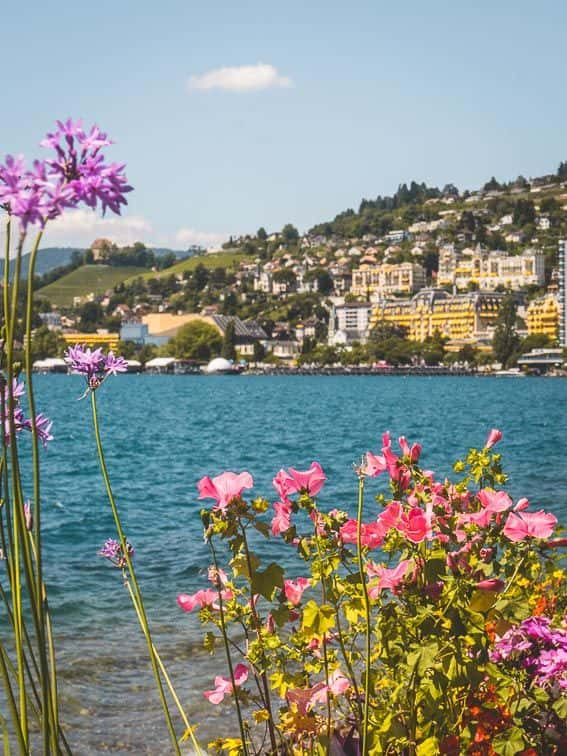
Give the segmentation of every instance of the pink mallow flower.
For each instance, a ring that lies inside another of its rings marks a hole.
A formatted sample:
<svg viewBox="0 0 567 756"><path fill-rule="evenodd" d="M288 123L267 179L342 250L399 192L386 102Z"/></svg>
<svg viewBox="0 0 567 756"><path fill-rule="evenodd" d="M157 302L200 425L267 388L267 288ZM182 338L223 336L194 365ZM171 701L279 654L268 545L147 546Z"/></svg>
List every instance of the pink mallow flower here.
<svg viewBox="0 0 567 756"><path fill-rule="evenodd" d="M382 544L384 537L384 529L381 523L378 521L369 523L361 523L361 545L371 549L376 548ZM343 543L357 544L358 540L358 524L356 519L349 519L345 524L340 527L339 533Z"/></svg>
<svg viewBox="0 0 567 756"><path fill-rule="evenodd" d="M524 511L519 514L512 512L509 513L503 529L503 534L510 540L514 542L522 541L526 538L548 538L553 532L557 523L557 519L553 514L540 511L532 513Z"/></svg>
<svg viewBox="0 0 567 756"><path fill-rule="evenodd" d="M485 449L490 449L498 442L502 439L503 435L501 431L497 429L492 429L489 433L487 439L485 443Z"/></svg>
<svg viewBox="0 0 567 756"><path fill-rule="evenodd" d="M199 499L210 498L215 499L217 503L214 507L215 510L225 511L232 500L239 497L244 489L249 489L253 487L253 479L249 472L243 472L239 474L232 472L225 472L211 479L208 475L204 477L198 482Z"/></svg>
<svg viewBox="0 0 567 756"><path fill-rule="evenodd" d="M497 513L505 511L511 508L513 504L513 502L509 495L504 491L495 491L491 489L483 489L478 492L477 497L484 509L489 512L493 513Z"/></svg>
<svg viewBox="0 0 567 756"><path fill-rule="evenodd" d="M217 705L221 703L226 695L231 695L234 690L231 679L220 676L216 676L214 681L215 689L211 691L206 691L202 694L208 699L210 703ZM239 663L234 669L234 683L237 688L245 683L248 678L248 669L245 664Z"/></svg>
<svg viewBox="0 0 567 756"><path fill-rule="evenodd" d="M287 502L275 502L274 505L275 514L271 523L271 530L273 535L276 536L284 533L291 528L291 503Z"/></svg>
<svg viewBox="0 0 567 756"><path fill-rule="evenodd" d="M320 682L309 688L303 689L299 688L295 689L289 689L286 694L287 699L289 704L295 704L300 714L305 714L312 709L315 704L325 704L330 693L336 696L344 694L351 686L350 681L338 669L329 674L328 685L324 682Z"/></svg>
<svg viewBox="0 0 567 756"><path fill-rule="evenodd" d="M293 606L297 606L301 601L303 593L310 586L310 580L306 578L300 577L295 580L284 580L284 593L287 599Z"/></svg>
<svg viewBox="0 0 567 756"><path fill-rule="evenodd" d="M218 591L211 589L197 591L194 595L182 594L177 595L177 604L186 612L190 612L197 608L201 609L205 607L210 607L216 609L220 608L217 603L218 599ZM223 601L229 600L234 597L232 590L224 590L220 592Z"/></svg>
<svg viewBox="0 0 567 756"><path fill-rule="evenodd" d="M288 473L292 480L292 489L299 493L305 491L311 496L317 495L322 488L326 479L326 476L321 466L318 462L313 462L307 471L299 471L293 468L289 468Z"/></svg>
<svg viewBox="0 0 567 756"><path fill-rule="evenodd" d="M397 567L393 568L389 568L370 562L367 565L367 573L370 578L375 577L379 578L378 583L369 589L369 594L371 598L376 598L381 591L385 589L393 590L402 583L407 574L410 567L413 563L410 558L405 560L401 560Z"/></svg>
<svg viewBox="0 0 567 756"><path fill-rule="evenodd" d="M397 529L410 541L414 543L420 543L426 539L430 540L432 537L431 520L431 516L418 507L414 507L408 513L403 515Z"/></svg>

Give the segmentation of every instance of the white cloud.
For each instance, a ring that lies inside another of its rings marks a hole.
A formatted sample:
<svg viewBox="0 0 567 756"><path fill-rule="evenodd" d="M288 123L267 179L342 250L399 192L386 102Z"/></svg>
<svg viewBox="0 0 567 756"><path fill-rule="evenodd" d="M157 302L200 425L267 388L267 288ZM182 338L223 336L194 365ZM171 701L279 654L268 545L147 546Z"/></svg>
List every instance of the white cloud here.
<svg viewBox="0 0 567 756"><path fill-rule="evenodd" d="M153 231L151 223L146 219L140 216L110 216L102 217L95 212L87 209L80 209L69 211L47 225L42 246L67 246L88 247L98 237L108 238L119 246L147 240Z"/></svg>
<svg viewBox="0 0 567 756"><path fill-rule="evenodd" d="M224 67L212 70L199 75L192 75L188 80L187 85L189 90L206 90L218 89L235 92L242 92L257 91L272 88L293 86L290 78L279 74L278 70L271 64L258 63L254 65L248 65L232 67Z"/></svg>
<svg viewBox="0 0 567 756"><path fill-rule="evenodd" d="M177 231L173 238L175 247L188 247L194 245L198 245L207 248L216 247L223 243L227 239L227 235L213 232L205 232L190 228L182 228Z"/></svg>

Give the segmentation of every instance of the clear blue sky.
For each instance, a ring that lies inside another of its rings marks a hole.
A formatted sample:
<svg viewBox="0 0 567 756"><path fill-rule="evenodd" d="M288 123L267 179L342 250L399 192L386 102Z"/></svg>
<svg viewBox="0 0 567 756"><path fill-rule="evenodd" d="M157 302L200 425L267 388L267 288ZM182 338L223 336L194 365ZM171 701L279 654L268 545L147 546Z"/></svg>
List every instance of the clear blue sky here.
<svg viewBox="0 0 567 756"><path fill-rule="evenodd" d="M287 1L100 0L96 3L32 0L26 3L5 3L2 9L0 55L3 83L0 110L0 153L38 154L37 142L58 117L82 117L86 124L96 122L116 140L111 157L127 162L129 179L135 187L123 222L102 224L84 215L69 219L46 239L51 243L85 244L98 235L183 246L265 226L270 231L290 221L303 230L366 198L393 192L399 183L413 179L439 185L454 181L460 188L475 188L494 174L501 180L553 171L567 156L567 56L566 52L567 4L564 0L468 2L441 0L306 2Z"/></svg>

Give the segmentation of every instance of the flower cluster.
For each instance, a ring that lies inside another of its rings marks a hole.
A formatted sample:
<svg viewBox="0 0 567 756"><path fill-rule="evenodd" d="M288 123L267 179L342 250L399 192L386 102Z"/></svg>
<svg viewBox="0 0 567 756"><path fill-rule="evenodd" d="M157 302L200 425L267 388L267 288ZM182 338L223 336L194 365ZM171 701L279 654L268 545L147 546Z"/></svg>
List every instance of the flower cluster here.
<svg viewBox="0 0 567 756"><path fill-rule="evenodd" d="M567 691L567 630L551 626L550 618L543 616L533 616L526 619L519 625L511 628L496 642L495 647L491 654L491 660L498 663L506 663L524 669L537 684L544 687L557 685L560 690Z"/></svg>
<svg viewBox="0 0 567 756"><path fill-rule="evenodd" d="M510 739L519 752L559 753L545 723L557 724L559 701L551 699L550 686L565 692L566 631L556 629L564 602L559 592L542 606L554 614L527 620L534 586L561 572L554 569L563 540L552 537L558 521L554 514L533 508L525 497L514 502L505 490L499 454L492 451L503 435L493 428L480 450L473 449L453 469L464 474L461 480L437 479L432 471L419 467L421 445L399 438L399 451L385 432L379 453L367 452L356 471L359 485L358 516L336 508L320 509L319 499L327 477L316 461L307 470L281 469L272 480L278 500L242 498L255 484L249 472L227 472L198 482L199 498L215 500L212 509L200 512L214 563L208 574L213 587L178 596L177 603L185 612L199 610L199 621L214 628L204 636L208 652L224 647L256 685L234 684L234 678L216 677L214 690L204 693L211 703L220 704L229 693L236 708L253 707L252 716L273 746L281 737L299 753L316 752L328 742L349 743L351 751L406 753L417 744L426 753L484 753L501 752ZM520 663L550 698L554 713L542 722L538 701L530 699L530 718L509 697L517 693L505 686L512 676L499 667ZM292 572L276 561L263 566L256 547L258 535L285 543ZM388 482L390 494L376 494L378 506L364 507L364 493L378 475ZM226 573L216 562L220 554L231 554ZM243 727L233 752L242 753ZM291 565L294 552L301 566ZM495 638L510 629L494 647Z"/></svg>
<svg viewBox="0 0 567 756"><path fill-rule="evenodd" d="M88 390L96 390L108 376L127 371L127 364L123 357L113 355L113 351L109 351L107 355L103 355L101 348L92 350L84 346L78 345L67 349L66 356L72 370L77 373L84 375L87 382Z"/></svg>
<svg viewBox="0 0 567 756"><path fill-rule="evenodd" d="M32 169L27 169L22 156L7 156L5 162L0 165L0 207L19 220L21 230L25 232L29 225L37 225L43 228L48 221L57 217L67 208L74 208L83 203L94 209L100 201L103 215L107 208L118 214L126 203L125 194L132 190L124 174L124 165L106 162L100 149L112 143L95 125L88 131L84 130L80 121L74 122L69 118L66 122L57 121L57 129L42 140L41 145L55 150L55 158L34 161Z"/></svg>
<svg viewBox="0 0 567 756"><path fill-rule="evenodd" d="M123 569L127 566L127 560L123 549L119 541L110 538L105 541L103 546L98 553L101 557L108 559L116 567ZM127 541L126 546L127 555L131 558L134 554L134 549Z"/></svg>
<svg viewBox="0 0 567 756"><path fill-rule="evenodd" d="M20 405L20 401L25 392L24 384L14 379L12 385L12 389L11 393L13 404L13 412L11 417L9 411L10 393L7 384L3 390L3 397L0 406L0 419L4 428L4 434L7 445L10 441L12 426L16 435L23 431L31 431L35 428L37 436L45 448L47 448L48 442L54 439L51 433L52 421L42 413L37 414L34 420L25 417L23 409Z"/></svg>

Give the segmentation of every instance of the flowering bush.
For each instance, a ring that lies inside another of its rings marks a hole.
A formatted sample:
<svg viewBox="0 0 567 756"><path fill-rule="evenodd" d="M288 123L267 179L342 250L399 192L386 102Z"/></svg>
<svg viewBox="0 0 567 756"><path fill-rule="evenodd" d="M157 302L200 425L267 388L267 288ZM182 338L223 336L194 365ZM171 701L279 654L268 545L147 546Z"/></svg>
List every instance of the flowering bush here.
<svg viewBox="0 0 567 756"><path fill-rule="evenodd" d="M251 474L229 472L199 481L200 498L214 499L213 507L201 513L213 563L208 573L209 585L193 595L179 594L177 603L186 613L197 610L206 632L203 643L211 655L223 650L229 675L215 678L215 689L203 693L212 705L234 702L241 738L218 739L209 746L219 752L238 753L457 754L559 754L567 749L567 661L566 592L558 563L565 540L552 538L558 522L553 514L533 508L525 498L515 503L501 487L506 481L499 454L492 451L502 434L493 429L482 450L471 449L465 460L455 463L456 481L437 480L432 472L419 467L420 446L400 438L398 453L385 433L380 454L368 452L356 470L359 488L357 518L340 509L323 510L316 498L325 484L325 473L315 461L307 471L280 470L272 481L278 497L272 508L266 498L243 499L253 482ZM288 576L280 563L262 564L254 545L257 538L277 537L296 564ZM379 492L369 513L363 496L370 479L383 474L389 479L389 496Z"/></svg>

